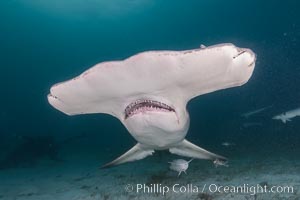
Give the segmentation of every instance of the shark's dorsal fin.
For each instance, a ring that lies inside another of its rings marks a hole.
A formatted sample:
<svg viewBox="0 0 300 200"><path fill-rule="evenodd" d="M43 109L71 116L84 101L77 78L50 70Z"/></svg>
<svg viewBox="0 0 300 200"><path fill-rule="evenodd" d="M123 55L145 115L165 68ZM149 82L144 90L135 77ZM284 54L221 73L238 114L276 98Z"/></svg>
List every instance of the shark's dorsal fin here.
<svg viewBox="0 0 300 200"><path fill-rule="evenodd" d="M155 150L144 148L143 145L142 145L138 143L139 144L137 144L121 156L111 162L108 163L102 166L101 168L107 168L115 165L122 164L122 163L129 162L142 159L148 156L153 154Z"/></svg>

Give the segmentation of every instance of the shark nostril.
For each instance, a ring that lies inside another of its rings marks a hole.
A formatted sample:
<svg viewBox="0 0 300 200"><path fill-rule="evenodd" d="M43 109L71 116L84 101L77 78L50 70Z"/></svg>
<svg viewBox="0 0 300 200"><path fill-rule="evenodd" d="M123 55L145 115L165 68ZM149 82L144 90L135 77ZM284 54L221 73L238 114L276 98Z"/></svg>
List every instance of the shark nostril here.
<svg viewBox="0 0 300 200"><path fill-rule="evenodd" d="M234 56L231 58L235 59L244 53L248 51L244 50L242 50L238 52L239 53Z"/></svg>
<svg viewBox="0 0 300 200"><path fill-rule="evenodd" d="M239 51L239 53L237 55L233 56L233 59L235 59L247 51L245 50L241 50L243 51Z"/></svg>
<svg viewBox="0 0 300 200"><path fill-rule="evenodd" d="M256 59L256 56L251 50L247 49L238 49L237 54L232 57L234 59L232 60L242 61L246 62L244 66L250 67L254 67ZM247 64L248 63L250 64Z"/></svg>
<svg viewBox="0 0 300 200"><path fill-rule="evenodd" d="M250 67L254 66L254 61L253 61L247 66Z"/></svg>

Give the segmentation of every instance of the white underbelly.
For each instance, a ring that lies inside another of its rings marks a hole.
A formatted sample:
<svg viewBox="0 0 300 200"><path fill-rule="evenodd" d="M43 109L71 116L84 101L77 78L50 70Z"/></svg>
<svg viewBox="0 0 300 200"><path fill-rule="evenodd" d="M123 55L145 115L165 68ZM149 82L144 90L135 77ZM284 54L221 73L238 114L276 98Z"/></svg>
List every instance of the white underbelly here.
<svg viewBox="0 0 300 200"><path fill-rule="evenodd" d="M137 114L127 119L124 124L129 132L139 143L157 150L167 149L171 146L180 142L184 139L187 133L189 126L189 118L188 114L184 109L180 109L184 111L178 113L170 112L154 112L144 113Z"/></svg>
<svg viewBox="0 0 300 200"><path fill-rule="evenodd" d="M145 134L131 134L137 141L138 142L146 146L148 146L152 148L152 149L159 150L167 149L172 146L173 146L178 143L184 139L187 133L187 129L186 131L177 132L173 132L173 133L156 130L156 131L144 133Z"/></svg>

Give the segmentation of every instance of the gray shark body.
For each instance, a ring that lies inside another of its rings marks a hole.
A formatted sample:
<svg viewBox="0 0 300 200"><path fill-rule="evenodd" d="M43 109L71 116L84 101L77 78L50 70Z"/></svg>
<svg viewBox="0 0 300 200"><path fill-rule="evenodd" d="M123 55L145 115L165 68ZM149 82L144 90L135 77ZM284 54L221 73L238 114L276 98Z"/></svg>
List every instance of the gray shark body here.
<svg viewBox="0 0 300 200"><path fill-rule="evenodd" d="M287 121L291 121L291 119L295 117L300 116L300 108L296 108L298 109L294 109L280 114L273 117L272 119L279 120L280 120L284 123L289 122Z"/></svg>

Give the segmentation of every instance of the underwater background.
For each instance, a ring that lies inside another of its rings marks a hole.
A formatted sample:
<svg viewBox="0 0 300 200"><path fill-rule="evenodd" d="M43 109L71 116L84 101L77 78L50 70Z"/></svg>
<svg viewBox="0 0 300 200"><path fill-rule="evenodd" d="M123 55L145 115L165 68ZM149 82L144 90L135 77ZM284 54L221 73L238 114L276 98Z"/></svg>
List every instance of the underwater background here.
<svg viewBox="0 0 300 200"><path fill-rule="evenodd" d="M230 196L223 194L169 194L165 196L158 194L147 194L125 193L124 186L129 183L159 183L171 185L176 181L186 183L201 181L211 181L231 183L241 183L245 180L271 185L294 184L295 190L292 194L276 194L273 199L300 199L300 116L285 124L278 120L271 119L275 115L300 107L300 2L296 0L249 1L193 0L184 1L176 0L72 0L1 0L0 5L0 83L1 91L0 106L0 162L4 167L0 167L0 199L152 199L156 198L169 199L254 199L254 196L235 194ZM99 169L100 166L119 156L133 146L136 142L118 120L108 115L99 114L68 116L54 109L47 101L47 95L52 84L73 78L99 62L124 59L139 52L151 50L183 50L197 48L202 44L208 46L221 43L232 43L239 47L251 48L256 54L257 60L254 72L248 83L242 86L215 92L198 97L189 102L188 107L191 121L187 139L192 142L206 149L229 158L229 167L215 167L209 161L197 160L192 162L189 170L179 178L168 170L168 162L177 157L166 152L159 152L143 160L122 165L109 169ZM271 107L246 119L240 116L244 113L266 107ZM10 156L14 156L17 161L8 165L3 161ZM255 195L256 200L272 198L270 194ZM224 142L232 144L227 147Z"/></svg>

